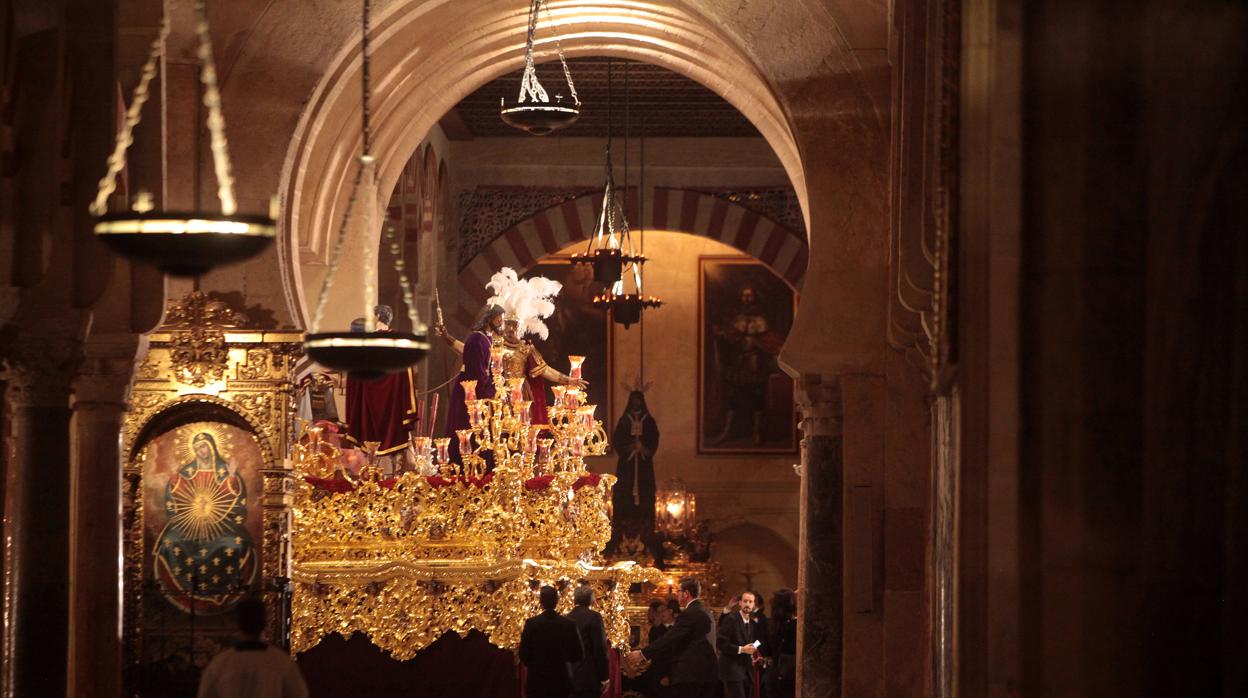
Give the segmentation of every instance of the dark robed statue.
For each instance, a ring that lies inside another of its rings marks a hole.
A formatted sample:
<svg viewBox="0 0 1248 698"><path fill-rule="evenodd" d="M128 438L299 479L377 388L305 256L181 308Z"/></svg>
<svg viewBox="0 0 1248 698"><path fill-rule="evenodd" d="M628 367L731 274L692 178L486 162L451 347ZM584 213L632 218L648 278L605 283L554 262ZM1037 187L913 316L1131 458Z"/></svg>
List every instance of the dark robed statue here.
<svg viewBox="0 0 1248 698"><path fill-rule="evenodd" d="M656 484L654 466L654 454L658 447L659 433L656 422L648 410L643 391L633 390L630 394L627 409L618 421L610 441L618 454L617 475L618 480L613 490L613 518L617 521L645 521L651 524L641 530L651 530L655 516Z"/></svg>

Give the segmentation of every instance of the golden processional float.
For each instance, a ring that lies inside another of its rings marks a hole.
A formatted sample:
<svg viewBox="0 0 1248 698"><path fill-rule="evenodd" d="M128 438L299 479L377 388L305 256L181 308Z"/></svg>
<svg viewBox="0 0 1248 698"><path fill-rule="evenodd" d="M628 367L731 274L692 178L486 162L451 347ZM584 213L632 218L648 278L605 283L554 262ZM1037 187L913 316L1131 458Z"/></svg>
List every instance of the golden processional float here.
<svg viewBox="0 0 1248 698"><path fill-rule="evenodd" d="M289 566L291 582L290 650L305 652L331 633L362 634L397 659L405 661L448 632L481 631L499 648L516 649L524 621L539 612L537 588L547 583L561 589L561 611L571 610L574 586L584 582L594 587L611 645L627 647L629 587L637 582L659 582L660 572L628 561L604 566L602 553L611 535L610 492L616 477L588 473L584 458L606 453L607 436L580 386L556 386L547 424L533 424L525 372L512 369L517 352L532 348L515 333L506 342L497 337L489 352L488 376L494 395L478 398L476 381L462 382L469 425L456 433L459 461L452 460L449 438L432 439L426 423L410 440L406 467L388 477L378 466L377 443L364 443L368 462L352 475L345 457L318 426L305 426L290 454L295 483ZM392 226L383 226L409 313L411 333L374 326L375 274L365 268L364 332L321 332L319 327L351 213L348 205L304 348L309 358L326 367L346 371L353 377L405 369L427 352L427 331L419 319ZM376 163L370 152L370 0L362 0L362 152L356 187L365 232L377 229ZM532 280L519 281L512 271L506 299L532 309L534 297L520 298ZM570 357L572 378L579 379L582 357ZM544 298L537 303L548 317L555 307ZM504 301L510 315L527 315Z"/></svg>
<svg viewBox="0 0 1248 698"><path fill-rule="evenodd" d="M608 507L615 476L587 472L584 458L606 452L606 434L581 388L557 386L548 428L531 424L521 377L504 377L502 347L493 348L490 361L495 397L476 398L474 381L464 381L471 428L458 432L463 464L450 462L448 438L414 437L409 449L415 468L386 479L372 459L354 478L343 465L339 454L316 425L307 427L293 453L293 466L300 477L296 486L292 538L292 581L291 652L310 649L329 633L363 633L398 660L406 660L450 630L463 635L474 628L488 635L494 646L516 648L524 620L540 611L535 590L547 583L562 588L561 610L570 610L572 588L581 581L593 585L611 644L627 647L629 626L626 609L630 584L661 581L659 571L625 561L602 567L601 554L612 533ZM571 357L573 378L579 378L580 357Z"/></svg>

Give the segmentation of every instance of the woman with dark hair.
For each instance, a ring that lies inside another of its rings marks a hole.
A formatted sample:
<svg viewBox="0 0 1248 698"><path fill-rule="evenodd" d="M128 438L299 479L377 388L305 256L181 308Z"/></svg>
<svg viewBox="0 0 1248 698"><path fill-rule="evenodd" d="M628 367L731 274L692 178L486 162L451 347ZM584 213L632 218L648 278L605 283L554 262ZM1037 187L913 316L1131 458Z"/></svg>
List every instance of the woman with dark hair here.
<svg viewBox="0 0 1248 698"><path fill-rule="evenodd" d="M771 603L770 634L765 652L771 660L771 665L767 673L768 698L791 698L796 695L797 613L795 591L782 587L773 594Z"/></svg>
<svg viewBox="0 0 1248 698"><path fill-rule="evenodd" d="M652 530L655 513L656 486L653 457L659 443L659 432L656 422L646 406L644 393L640 390L630 392L627 409L617 422L611 442L618 454L617 475L618 480L613 490L613 517L616 522L643 521L649 523L642 530Z"/></svg>
<svg viewBox="0 0 1248 698"><path fill-rule="evenodd" d="M456 352L462 354L463 362L461 370L452 383L444 435L450 438L449 451L452 462L460 462L460 457L457 430L470 428L464 390L460 381L477 380L476 393L477 398L494 397L495 389L489 370L489 355L494 338L502 332L504 309L497 305L488 305L483 308L466 339L462 342L450 336L444 325L438 324L434 329L436 334L446 342Z"/></svg>

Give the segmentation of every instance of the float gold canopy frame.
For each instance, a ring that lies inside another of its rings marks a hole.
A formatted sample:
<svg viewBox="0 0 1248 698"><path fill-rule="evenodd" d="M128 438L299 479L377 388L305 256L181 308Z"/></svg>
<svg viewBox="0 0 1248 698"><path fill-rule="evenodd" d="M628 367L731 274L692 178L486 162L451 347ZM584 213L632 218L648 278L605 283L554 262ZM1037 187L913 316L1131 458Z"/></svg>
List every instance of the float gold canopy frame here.
<svg viewBox="0 0 1248 698"><path fill-rule="evenodd" d="M376 315L377 282L374 255L365 253L363 314L364 324L363 331L321 332L320 327L355 209L359 208L359 229L367 240L370 232L376 229L379 222L376 161L371 152L371 107L370 0L362 0L361 126L362 130L362 152L350 195L334 245L313 318L311 330L305 337L304 348L307 355L323 367L346 372L354 378L367 380L405 369L421 360L429 350L427 328L419 319L412 287L407 275L399 241L392 225L387 222L383 227L386 245L394 260L394 268L398 274L411 327L411 332L378 329Z"/></svg>
<svg viewBox="0 0 1248 698"><path fill-rule="evenodd" d="M509 104L505 98L500 99L500 116L505 123L534 135L546 135L570 125L579 118L581 104L547 6L546 0L531 0L529 8L525 53L525 65L517 98L514 103ZM562 94L555 94L553 100L538 79L533 56L536 28L539 14L544 9L554 35L556 49L571 99L566 101Z"/></svg>
<svg viewBox="0 0 1248 698"><path fill-rule="evenodd" d="M138 124L170 30L169 17L163 16L158 36L153 42L107 163L107 169L89 211L98 218L93 233L116 253L131 260L151 264L168 274L179 276L197 276L215 267L246 260L264 250L277 235L272 202L268 214L238 214L234 184L205 2L198 0L194 4L201 82L204 89L204 102L220 208L219 212L157 210L152 195L141 189L136 193L128 211L112 213L108 211L109 200L117 190L117 178L126 165L126 153L133 141L133 130Z"/></svg>

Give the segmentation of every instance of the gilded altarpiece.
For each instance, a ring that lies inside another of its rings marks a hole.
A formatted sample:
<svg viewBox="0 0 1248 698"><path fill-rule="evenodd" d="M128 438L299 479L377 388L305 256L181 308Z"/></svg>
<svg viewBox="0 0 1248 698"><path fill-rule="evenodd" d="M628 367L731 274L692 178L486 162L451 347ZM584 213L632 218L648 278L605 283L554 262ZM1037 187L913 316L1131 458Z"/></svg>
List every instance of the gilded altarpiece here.
<svg viewBox="0 0 1248 698"><path fill-rule="evenodd" d="M126 460L123 493L125 540L124 634L126 642L127 695L192 694L200 669L233 635L231 608L245 595L263 596L271 610L269 637L284 638L289 594L289 547L293 480L284 459L293 430L294 403L291 372L301 350L301 333L251 329L247 318L220 300L195 292L169 305L165 323L149 337L149 349L138 368L122 436Z"/></svg>

